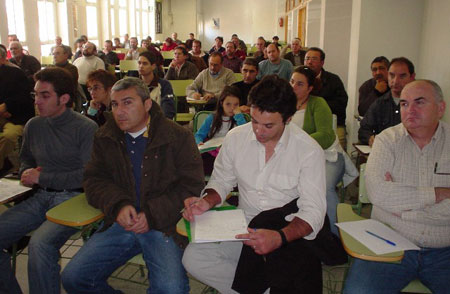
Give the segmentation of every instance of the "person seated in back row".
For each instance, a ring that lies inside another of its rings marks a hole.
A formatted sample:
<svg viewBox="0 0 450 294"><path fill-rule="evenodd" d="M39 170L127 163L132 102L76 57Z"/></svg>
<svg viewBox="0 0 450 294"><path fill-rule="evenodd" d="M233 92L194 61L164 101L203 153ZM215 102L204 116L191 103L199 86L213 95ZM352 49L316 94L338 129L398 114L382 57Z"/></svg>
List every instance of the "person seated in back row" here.
<svg viewBox="0 0 450 294"><path fill-rule="evenodd" d="M349 272L344 289L344 294L375 293L398 293L411 281L418 279L434 293L448 293L450 288L450 126L442 120L446 106L441 88L435 82L428 80L418 80L405 85L400 96L401 124L388 128L376 136L372 150L367 162L365 179L369 199L373 205L371 217L386 224L401 235L418 246L420 250L405 250L403 259L397 263L367 261L355 258Z"/></svg>
<svg viewBox="0 0 450 294"><path fill-rule="evenodd" d="M256 78L258 73L258 62L253 58L246 58L242 65L241 72L243 76L243 80L235 83L232 85L237 87L240 91L240 95L239 97L240 101L240 105L241 111L245 113L249 113L250 109L248 105L248 95L252 87L260 81Z"/></svg>
<svg viewBox="0 0 450 294"><path fill-rule="evenodd" d="M165 75L165 80L183 80L192 79L192 80L196 78L199 72L196 66L191 62L187 60L189 56L188 52L185 48L181 46L177 46L174 50L174 58L171 62L167 71Z"/></svg>
<svg viewBox="0 0 450 294"><path fill-rule="evenodd" d="M205 110L214 110L216 106L218 97L223 90L225 86L232 85L235 81L234 73L230 69L223 67L223 57L221 53L217 52L213 52L209 58L209 68L202 71L199 74L192 84L186 88L186 94L188 98L199 100L206 100Z"/></svg>

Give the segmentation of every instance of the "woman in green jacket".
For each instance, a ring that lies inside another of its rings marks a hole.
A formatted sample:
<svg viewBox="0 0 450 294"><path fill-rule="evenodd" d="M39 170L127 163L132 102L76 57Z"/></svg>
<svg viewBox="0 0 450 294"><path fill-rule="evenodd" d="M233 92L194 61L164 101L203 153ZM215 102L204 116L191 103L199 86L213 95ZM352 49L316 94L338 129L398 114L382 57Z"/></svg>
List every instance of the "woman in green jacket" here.
<svg viewBox="0 0 450 294"><path fill-rule="evenodd" d="M333 115L327 103L323 98L310 95L314 87L315 75L313 71L307 66L299 66L293 72L290 82L297 97L297 111L292 118L292 122L301 128L317 141L320 146L324 149L326 162L325 164L326 170L326 186L327 214L330 220L332 232L338 235L337 227L333 224L336 222L336 209L338 202L338 198L336 190L336 185L342 179L345 169L343 153L333 127Z"/></svg>

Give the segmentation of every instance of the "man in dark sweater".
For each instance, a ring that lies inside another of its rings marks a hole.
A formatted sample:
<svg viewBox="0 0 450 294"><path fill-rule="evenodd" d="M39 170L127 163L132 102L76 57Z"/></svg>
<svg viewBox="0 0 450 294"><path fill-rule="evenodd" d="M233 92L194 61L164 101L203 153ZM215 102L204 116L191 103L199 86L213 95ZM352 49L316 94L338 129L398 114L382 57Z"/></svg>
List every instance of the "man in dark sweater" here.
<svg viewBox="0 0 450 294"><path fill-rule="evenodd" d="M17 67L8 65L6 48L0 46L0 128L1 132L0 137L0 170L5 174L12 167L10 162L5 158L13 151L18 139L22 134L24 125L34 114L34 109L32 100L30 94L29 84L24 72ZM5 160L7 164L4 166Z"/></svg>
<svg viewBox="0 0 450 294"><path fill-rule="evenodd" d="M258 73L258 65L257 61L253 58L246 58L242 66L241 71L243 75L243 80L232 84L238 88L239 88L241 94L239 98L240 102L239 103L241 111L245 113L249 113L250 109L248 105L248 95L252 87L260 81L256 77Z"/></svg>
<svg viewBox="0 0 450 294"><path fill-rule="evenodd" d="M380 97L386 93L389 89L388 82L388 70L390 62L385 56L380 56L375 58L372 62L370 67L372 74L372 78L366 81L360 86L359 91L359 98L358 111L360 116L364 116L371 105L373 103Z"/></svg>
<svg viewBox="0 0 450 294"><path fill-rule="evenodd" d="M0 217L0 289L0 293L22 293L10 265L10 257L5 250L22 237L34 230L28 248L28 277L30 294L44 293L55 294L60 294L60 279L59 250L67 240L77 229L61 225L47 221L45 216L47 211L62 202L82 192L82 182L84 165L90 157L92 142L97 126L92 120L74 112L71 108L74 95L74 89L72 78L68 72L56 67L42 70L35 75L36 84L35 89L35 104L40 116L33 118L26 124L23 135L23 142L20 155L21 163L19 174L23 185L36 187L36 191L32 197L5 211Z"/></svg>
<svg viewBox="0 0 450 294"><path fill-rule="evenodd" d="M189 293L189 285L186 273L181 263L183 248L187 243L187 239L176 233L176 227L184 201L190 195L198 195L204 185L203 167L199 152L191 132L166 118L157 103L151 99L148 87L142 80L135 78L126 78L118 81L112 88L111 98L112 114L95 135L92 157L86 167L84 185L88 202L106 215L102 231L93 235L66 267L62 275L63 286L68 293L117 293L107 284L107 279L113 271L136 255L142 253L149 270L149 286L148 293L170 293L185 294Z"/></svg>

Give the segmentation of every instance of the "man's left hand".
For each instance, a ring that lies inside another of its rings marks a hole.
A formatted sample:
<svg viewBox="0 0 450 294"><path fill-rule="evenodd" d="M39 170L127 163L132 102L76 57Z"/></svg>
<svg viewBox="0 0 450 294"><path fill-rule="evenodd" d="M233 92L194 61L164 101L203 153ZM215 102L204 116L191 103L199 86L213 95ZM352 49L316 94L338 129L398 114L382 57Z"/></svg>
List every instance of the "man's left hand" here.
<svg viewBox="0 0 450 294"><path fill-rule="evenodd" d="M236 236L237 239L250 239L243 242L246 246L251 246L255 252L260 255L264 255L269 253L281 247L282 243L281 236L277 231L264 229L258 229L248 228L248 234L241 234Z"/></svg>

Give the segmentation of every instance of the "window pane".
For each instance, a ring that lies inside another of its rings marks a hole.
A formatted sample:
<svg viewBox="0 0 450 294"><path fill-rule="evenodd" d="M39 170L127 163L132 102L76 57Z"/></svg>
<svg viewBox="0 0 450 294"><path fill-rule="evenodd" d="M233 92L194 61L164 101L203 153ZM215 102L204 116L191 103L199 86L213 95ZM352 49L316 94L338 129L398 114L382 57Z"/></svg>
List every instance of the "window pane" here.
<svg viewBox="0 0 450 294"><path fill-rule="evenodd" d="M111 36L114 37L115 37L115 20L114 15L115 11L114 8L111 8L110 11L110 16Z"/></svg>
<svg viewBox="0 0 450 294"><path fill-rule="evenodd" d="M54 14L54 10L53 3L44 1L38 1L38 5L39 27L39 34L41 43L43 43L54 40L55 36Z"/></svg>
<svg viewBox="0 0 450 294"><path fill-rule="evenodd" d="M98 1L94 0L86 0L87 3L95 3Z"/></svg>
<svg viewBox="0 0 450 294"><path fill-rule="evenodd" d="M110 5L113 6L115 5L115 0L110 0Z"/></svg>
<svg viewBox="0 0 450 294"><path fill-rule="evenodd" d="M149 29L148 14L147 12L143 12L142 15L142 33L144 38L146 38L149 34Z"/></svg>
<svg viewBox="0 0 450 294"><path fill-rule="evenodd" d="M97 21L97 8L94 6L86 6L87 29L87 34L89 39L93 38L97 38L98 34Z"/></svg>
<svg viewBox="0 0 450 294"><path fill-rule="evenodd" d="M21 42L25 42L26 40L24 25L23 3L22 0L16 1L18 0L6 0L6 8L8 23L8 34L16 34L18 38Z"/></svg>
<svg viewBox="0 0 450 294"><path fill-rule="evenodd" d="M140 12L138 11L136 11L136 36L139 37L141 32L140 27Z"/></svg>
<svg viewBox="0 0 450 294"><path fill-rule="evenodd" d="M119 0L119 6L122 7L126 7L127 5L126 1L127 2L126 0Z"/></svg>
<svg viewBox="0 0 450 294"><path fill-rule="evenodd" d="M120 9L119 12L119 32L121 36L127 33L127 13L126 9Z"/></svg>

